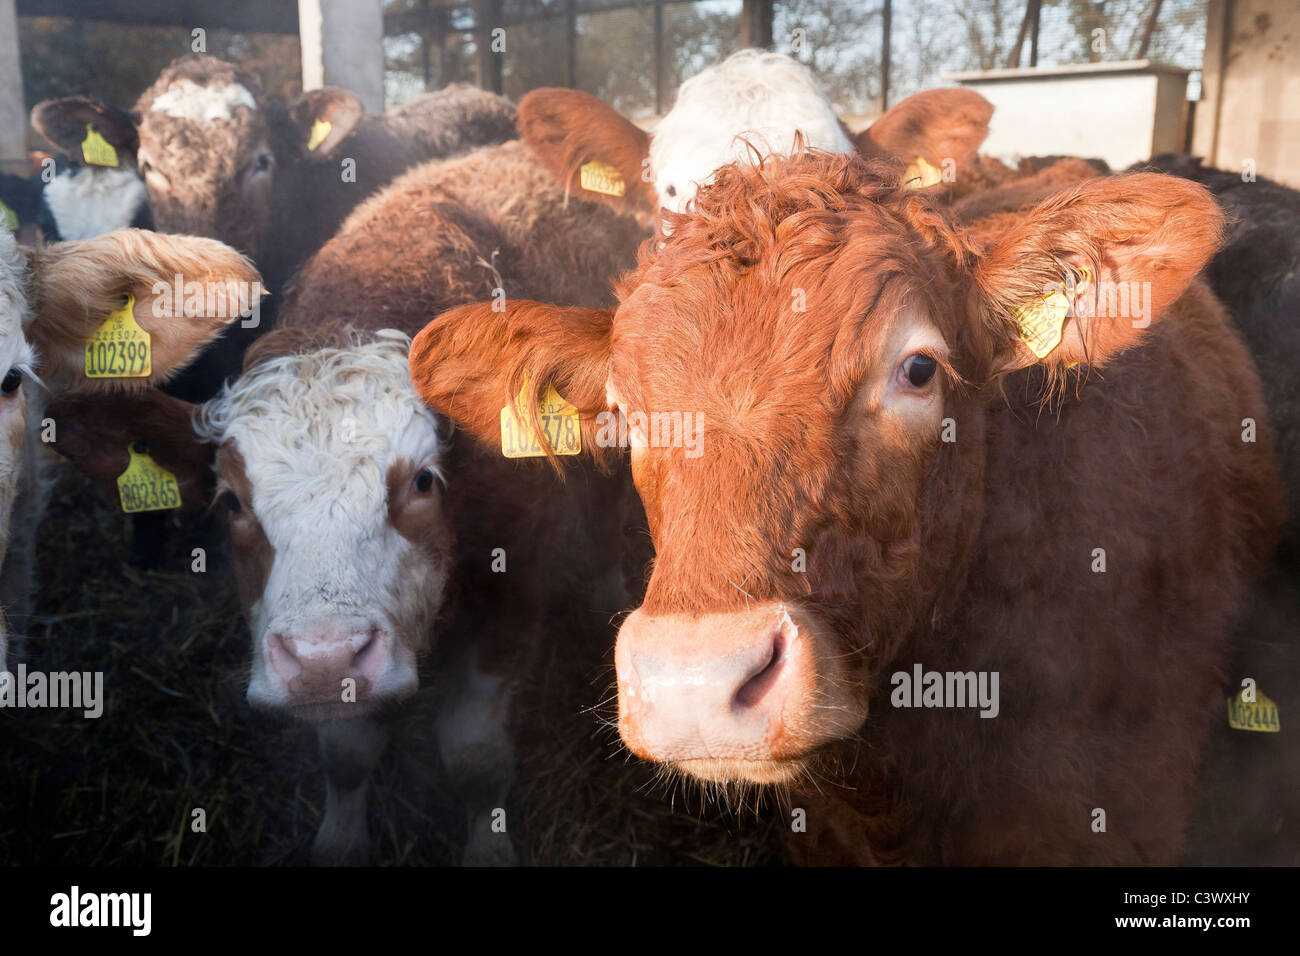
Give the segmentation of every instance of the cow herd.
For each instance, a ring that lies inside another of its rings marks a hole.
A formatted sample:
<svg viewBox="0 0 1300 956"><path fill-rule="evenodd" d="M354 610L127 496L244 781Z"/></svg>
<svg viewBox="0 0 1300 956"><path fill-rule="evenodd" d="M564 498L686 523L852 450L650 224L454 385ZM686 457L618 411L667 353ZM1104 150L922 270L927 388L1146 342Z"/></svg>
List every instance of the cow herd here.
<svg viewBox="0 0 1300 956"><path fill-rule="evenodd" d="M238 67L207 56L184 57L167 68L129 112L84 96L38 104L33 124L70 156L69 183L90 236L60 222L43 243L22 247L0 230L0 525L10 670L31 603L33 552L54 463L49 449L98 482L109 501L223 513L250 642L247 699L253 707L315 726L328 790L314 850L320 862L368 860L367 786L390 736L390 721L437 665L436 762L466 808L465 863L510 863L518 857L509 829L499 824L517 797L520 730L538 693L570 693L567 684L523 694L543 647L558 641L590 697L562 701L573 713L600 704L600 677L612 672L618 736L629 753L722 795L758 786L793 808L788 857L797 863L1006 863L1300 862L1299 767L1286 732L1265 735L1229 728L1224 709L1246 677L1273 717L1300 706L1300 194L1171 156L1118 175L1084 157L1023 158L1015 168L978 153L994 110L978 93L946 88L911 96L855 135L828 104L809 73L780 54L745 50L683 83L674 108L648 134L592 95L538 88L517 103L453 86L368 117L353 94L333 87L306 93L287 107ZM116 195L100 209L70 177L112 177L146 196L152 230L125 228L143 214ZM58 214L57 178L23 207Z"/></svg>

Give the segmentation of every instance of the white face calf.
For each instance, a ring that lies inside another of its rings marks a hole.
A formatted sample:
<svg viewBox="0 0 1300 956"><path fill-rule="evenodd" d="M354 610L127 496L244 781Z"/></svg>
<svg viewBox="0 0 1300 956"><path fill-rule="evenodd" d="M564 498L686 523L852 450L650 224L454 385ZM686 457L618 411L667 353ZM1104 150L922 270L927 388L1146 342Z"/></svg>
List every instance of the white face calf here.
<svg viewBox="0 0 1300 956"><path fill-rule="evenodd" d="M254 646L248 698L254 706L287 711L313 721L358 716L383 701L409 696L417 687L416 661L426 648L446 588L452 539L443 516L438 418L422 404L409 381L408 338L390 330L365 343L273 357L256 363L197 415L196 430L217 447L218 499L227 510L237 575Z"/></svg>
<svg viewBox="0 0 1300 956"><path fill-rule="evenodd" d="M23 380L30 375L35 359L23 333L23 322L26 306L22 283L24 261L8 231L0 229L0 368L4 377L0 382L0 563L4 558L9 538L11 513L21 467L25 433L26 385ZM6 637L3 616L0 612L0 672L6 668Z"/></svg>
<svg viewBox="0 0 1300 956"><path fill-rule="evenodd" d="M820 92L810 72L795 60L775 52L745 49L683 82L673 107L655 128L650 141L650 157L660 206L679 213L719 168L734 161L749 162L755 159L751 146L764 155L782 155L790 153L798 132L808 146L846 154L857 150L830 104Z"/></svg>

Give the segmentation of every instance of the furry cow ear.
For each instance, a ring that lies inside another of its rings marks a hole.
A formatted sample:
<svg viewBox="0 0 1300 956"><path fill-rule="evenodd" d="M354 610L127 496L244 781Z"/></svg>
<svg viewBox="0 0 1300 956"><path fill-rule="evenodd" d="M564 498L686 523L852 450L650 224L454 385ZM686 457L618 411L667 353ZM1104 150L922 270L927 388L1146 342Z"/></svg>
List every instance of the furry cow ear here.
<svg viewBox="0 0 1300 956"><path fill-rule="evenodd" d="M197 436L192 425L193 405L153 389L133 394L110 394L78 388L53 399L45 413L55 424L52 448L95 482L109 501L120 501L116 480L129 467L132 449L144 452L176 478L183 506L205 505L212 496L212 446Z"/></svg>
<svg viewBox="0 0 1300 956"><path fill-rule="evenodd" d="M364 106L356 94L344 88L330 86L304 92L289 106L289 115L298 132L298 144L308 158L329 159L340 144L354 131L364 114Z"/></svg>
<svg viewBox="0 0 1300 956"><path fill-rule="evenodd" d="M578 411L582 450L606 465L609 450L596 441L600 414L608 411L605 387L608 373L612 311L575 307L560 307L525 301L508 302L505 312L496 311L491 303L461 306L440 314L415 337L410 354L412 381L425 403L491 446L502 447L501 412L525 392L525 408L536 408L538 398L551 388Z"/></svg>
<svg viewBox="0 0 1300 956"><path fill-rule="evenodd" d="M858 150L868 158L896 158L907 164L905 178L913 187L927 187L954 180L960 173L961 167L975 156L978 149L988 135L989 125L994 109L989 101L973 90L956 88L925 91L906 98L890 109L857 137Z"/></svg>
<svg viewBox="0 0 1300 956"><path fill-rule="evenodd" d="M1223 241L1224 215L1210 193L1198 184L1162 174L1141 174L1091 179L1043 201L1001 236L987 251L976 269L975 286L985 342L990 376L1037 363L1058 371L1077 364L1102 365L1124 350L1141 343L1146 330L1183 294Z"/></svg>
<svg viewBox="0 0 1300 956"><path fill-rule="evenodd" d="M84 96L73 96L39 102L31 111L31 126L59 149L80 162L109 167L134 165L138 139L137 121L131 113Z"/></svg>
<svg viewBox="0 0 1300 956"><path fill-rule="evenodd" d="M534 151L544 166L572 195L606 203L623 212L653 216L658 206L649 167L649 135L596 97L577 90L541 87L526 94L517 104L517 122L521 137Z"/></svg>
<svg viewBox="0 0 1300 956"><path fill-rule="evenodd" d="M124 228L91 239L48 244L30 252L31 306L23 330L38 352L41 376L55 389L75 387L137 390L164 381L187 364L228 325L247 315L255 316L263 291L259 273L246 257L217 240ZM92 340L104 342L103 354L92 355ZM110 342L134 344L128 352L108 346ZM124 310L131 301L129 322Z"/></svg>

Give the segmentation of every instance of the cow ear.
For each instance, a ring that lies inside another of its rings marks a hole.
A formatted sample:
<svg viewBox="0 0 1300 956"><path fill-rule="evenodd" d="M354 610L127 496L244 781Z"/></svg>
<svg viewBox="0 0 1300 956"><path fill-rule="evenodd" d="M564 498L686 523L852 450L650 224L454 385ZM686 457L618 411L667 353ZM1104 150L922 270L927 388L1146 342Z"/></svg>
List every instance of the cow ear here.
<svg viewBox="0 0 1300 956"><path fill-rule="evenodd" d="M410 354L412 381L425 403L490 445L502 448L501 415L524 391L525 408L536 408L538 397L552 387L579 415L582 450L604 464L611 455L607 442L596 441L608 407L606 395L612 311L515 301L507 304L505 312L495 311L491 303L461 306L440 314L415 337Z"/></svg>
<svg viewBox="0 0 1300 956"><path fill-rule="evenodd" d="M576 90L540 87L526 94L517 105L517 122L521 137L534 151L545 168L563 185L568 193L590 200L605 202L620 212L654 215L658 206L649 165L649 135L593 95Z"/></svg>
<svg viewBox="0 0 1300 956"><path fill-rule="evenodd" d="M205 238L161 234L145 230L122 229L90 239L44 245L30 253L31 305L23 330L37 351L40 373L50 386L62 389L77 386L134 390L164 381L187 364L228 325L244 316L257 317L263 292L259 274L248 259L222 242ZM127 353L105 347L104 354L87 357L92 338L97 342L133 342L137 347ZM132 321L148 338L147 375L141 335L131 329L123 311L129 301ZM102 377L88 376L88 362L92 373L113 373ZM105 327L111 318L119 327Z"/></svg>
<svg viewBox="0 0 1300 956"><path fill-rule="evenodd" d="M137 393L108 394L79 388L52 399L45 415L54 422L55 439L50 446L96 483L109 501L120 502L117 480L130 465L132 450L146 453L153 461L176 478L183 506L205 505L213 495L212 446L197 436L192 425L193 405L153 389Z"/></svg>
<svg viewBox="0 0 1300 956"><path fill-rule="evenodd" d="M356 94L343 88L330 86L304 92L289 106L289 116L297 131L298 146L308 158L321 160L331 158L338 147L356 128L364 114L364 106Z"/></svg>
<svg viewBox="0 0 1300 956"><path fill-rule="evenodd" d="M889 110L856 138L859 151L868 158L896 158L907 164L906 181L914 187L926 187L952 181L960 175L961 167L974 157L979 147L988 136L990 119L994 109L990 102L973 90L956 88L926 91L908 97Z"/></svg>
<svg viewBox="0 0 1300 956"><path fill-rule="evenodd" d="M975 287L986 340L989 376L1039 363L1057 372L1076 364L1103 365L1121 351L1141 343L1146 329L1180 297L1219 247L1226 218L1210 193L1198 184L1168 176L1148 173L1089 180L1045 200L1005 232L987 251L976 267Z"/></svg>
<svg viewBox="0 0 1300 956"><path fill-rule="evenodd" d="M131 113L84 96L73 96L39 102L31 111L31 126L65 154L87 164L112 167L134 165L138 141L137 123Z"/></svg>

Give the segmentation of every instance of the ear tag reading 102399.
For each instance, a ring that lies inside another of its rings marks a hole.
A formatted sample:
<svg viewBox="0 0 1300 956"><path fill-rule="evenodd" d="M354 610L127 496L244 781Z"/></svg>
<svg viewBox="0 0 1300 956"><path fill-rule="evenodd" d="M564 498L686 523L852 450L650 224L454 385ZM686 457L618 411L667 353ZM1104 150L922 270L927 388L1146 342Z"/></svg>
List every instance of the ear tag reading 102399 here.
<svg viewBox="0 0 1300 956"><path fill-rule="evenodd" d="M593 160L584 164L580 169L580 183L583 189L589 191L611 196L620 197L625 196L626 186L622 176L616 168L600 161Z"/></svg>
<svg viewBox="0 0 1300 956"><path fill-rule="evenodd" d="M566 401L553 387L548 386L538 397L537 409L545 440L556 455L578 455L581 451L581 439L579 414L575 406ZM527 384L516 398L513 409L510 404L501 408L500 417L502 454L508 458L545 457L546 454L532 425L527 406Z"/></svg>
<svg viewBox="0 0 1300 956"><path fill-rule="evenodd" d="M131 459L126 469L116 480L123 512L129 514L142 512L175 509L181 507L181 497L176 476L153 461L145 445L134 443L127 448Z"/></svg>
<svg viewBox="0 0 1300 956"><path fill-rule="evenodd" d="M134 298L128 294L126 304L112 313L87 341L85 349L85 377L90 378L138 378L151 376L151 335L136 322L133 314Z"/></svg>

